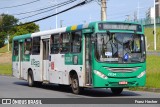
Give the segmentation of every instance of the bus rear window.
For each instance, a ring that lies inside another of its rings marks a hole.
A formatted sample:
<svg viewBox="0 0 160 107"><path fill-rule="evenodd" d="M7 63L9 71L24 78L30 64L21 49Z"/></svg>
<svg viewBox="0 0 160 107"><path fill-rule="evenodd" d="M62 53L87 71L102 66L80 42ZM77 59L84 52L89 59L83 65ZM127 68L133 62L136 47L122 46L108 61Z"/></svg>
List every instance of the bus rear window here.
<svg viewBox="0 0 160 107"><path fill-rule="evenodd" d="M14 56L18 56L19 47L18 46L18 41L14 41L14 43L13 54Z"/></svg>

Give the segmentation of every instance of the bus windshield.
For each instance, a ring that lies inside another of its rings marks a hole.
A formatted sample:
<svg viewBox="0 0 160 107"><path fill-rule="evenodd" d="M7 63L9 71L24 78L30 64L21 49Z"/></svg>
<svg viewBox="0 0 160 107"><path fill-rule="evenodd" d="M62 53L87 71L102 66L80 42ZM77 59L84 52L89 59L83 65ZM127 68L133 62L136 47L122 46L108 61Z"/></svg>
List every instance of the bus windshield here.
<svg viewBox="0 0 160 107"><path fill-rule="evenodd" d="M109 34L105 33L97 33L96 36L96 49L95 53L96 59L100 62L121 63L129 63L144 62L145 60L145 50L144 35L131 33L113 33Z"/></svg>

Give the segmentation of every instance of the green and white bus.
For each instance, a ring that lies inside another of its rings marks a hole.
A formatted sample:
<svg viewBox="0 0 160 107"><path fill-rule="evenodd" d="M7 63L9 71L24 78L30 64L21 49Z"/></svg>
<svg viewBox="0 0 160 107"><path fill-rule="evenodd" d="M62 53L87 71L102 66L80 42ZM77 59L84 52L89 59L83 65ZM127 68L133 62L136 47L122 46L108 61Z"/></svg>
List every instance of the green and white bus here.
<svg viewBox="0 0 160 107"><path fill-rule="evenodd" d="M53 83L61 85L70 85L74 94L79 94L82 88L111 88L111 91L115 94L120 94L123 90L123 88L142 86L146 85L145 84L146 78L146 57L145 42L144 29L142 25L137 23L129 22L116 22L100 21L98 22L93 22L86 24L77 25L66 27L50 30L29 34L17 36L13 38L12 65L13 75L18 78L23 79L28 81L29 86L33 86L38 83L42 83L46 84Z"/></svg>

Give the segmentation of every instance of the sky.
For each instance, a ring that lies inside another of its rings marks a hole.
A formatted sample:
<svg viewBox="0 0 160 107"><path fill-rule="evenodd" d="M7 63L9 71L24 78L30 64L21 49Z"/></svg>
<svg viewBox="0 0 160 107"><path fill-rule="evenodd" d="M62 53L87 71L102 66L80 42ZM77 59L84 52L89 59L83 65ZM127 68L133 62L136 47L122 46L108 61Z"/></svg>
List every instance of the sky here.
<svg viewBox="0 0 160 107"><path fill-rule="evenodd" d="M139 8L139 12L138 17L140 19L145 18L147 10L151 7L153 6L154 0L107 0L107 9L106 7L107 15L107 20L110 21L122 21L126 20L129 15L131 20L132 20L135 12L137 12ZM36 2L30 4L17 7L1 9L1 8L6 7L14 6L30 2L35 1L37 0L0 0L0 14L4 13L13 15L18 19L21 19L21 20L18 21L25 23L25 22L29 22L37 19L42 18L49 15L57 13L55 9L49 12L46 12L42 14L31 17L24 19L21 18L31 16L34 14L41 12L42 11L34 12L36 13L31 13L19 15L15 15L16 14L24 12L31 11L39 9L44 8L55 5L57 3L62 3L69 0L40 0ZM85 5L81 6L78 7L61 14L57 15L57 24L59 28L60 26L60 22L62 22L63 27L65 26L69 26L77 24L82 24L101 20L101 14L100 16L101 11L100 4L97 2L95 2L99 0L94 0L94 1ZM38 24L40 26L40 30L42 31L56 28L56 17L55 16L35 23ZM57 9L58 12L80 2L82 0L77 0L77 1L71 4Z"/></svg>

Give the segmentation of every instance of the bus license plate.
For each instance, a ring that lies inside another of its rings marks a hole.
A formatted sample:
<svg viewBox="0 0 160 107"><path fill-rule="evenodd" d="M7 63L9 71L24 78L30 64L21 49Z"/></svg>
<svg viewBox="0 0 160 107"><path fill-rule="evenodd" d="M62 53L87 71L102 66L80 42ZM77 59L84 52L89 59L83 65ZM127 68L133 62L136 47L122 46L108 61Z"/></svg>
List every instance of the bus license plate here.
<svg viewBox="0 0 160 107"><path fill-rule="evenodd" d="M125 85L129 83L125 81L124 81L119 82L120 85Z"/></svg>

